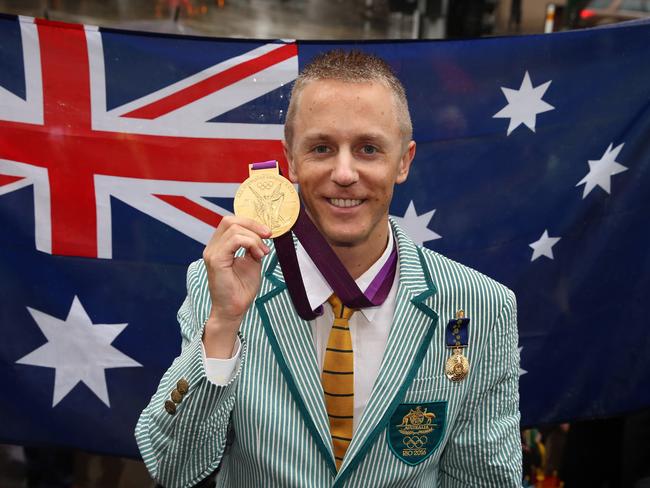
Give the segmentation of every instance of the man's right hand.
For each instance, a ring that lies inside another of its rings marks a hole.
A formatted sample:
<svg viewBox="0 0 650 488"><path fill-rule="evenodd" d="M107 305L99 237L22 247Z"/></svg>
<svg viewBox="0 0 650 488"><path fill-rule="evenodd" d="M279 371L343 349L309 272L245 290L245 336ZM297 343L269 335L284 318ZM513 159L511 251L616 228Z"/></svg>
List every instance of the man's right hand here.
<svg viewBox="0 0 650 488"><path fill-rule="evenodd" d="M258 292L261 281L261 260L270 250L261 239L270 238L271 232L267 227L251 219L233 216L226 216L222 220L203 252L203 257L207 272L212 308L202 336L207 357L222 359L231 358L233 349L242 319ZM234 257L240 247L246 249L244 256Z"/></svg>

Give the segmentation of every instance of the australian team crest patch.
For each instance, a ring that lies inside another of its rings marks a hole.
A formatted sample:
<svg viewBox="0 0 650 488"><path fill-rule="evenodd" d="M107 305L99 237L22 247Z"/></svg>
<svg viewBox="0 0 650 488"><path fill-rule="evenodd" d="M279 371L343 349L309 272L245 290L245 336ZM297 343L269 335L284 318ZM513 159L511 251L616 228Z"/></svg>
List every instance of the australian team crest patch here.
<svg viewBox="0 0 650 488"><path fill-rule="evenodd" d="M388 427L387 438L390 448L399 459L410 465L417 465L425 460L435 452L442 439L446 424L447 405L446 401L427 403L410 403L400 404L392 416Z"/></svg>

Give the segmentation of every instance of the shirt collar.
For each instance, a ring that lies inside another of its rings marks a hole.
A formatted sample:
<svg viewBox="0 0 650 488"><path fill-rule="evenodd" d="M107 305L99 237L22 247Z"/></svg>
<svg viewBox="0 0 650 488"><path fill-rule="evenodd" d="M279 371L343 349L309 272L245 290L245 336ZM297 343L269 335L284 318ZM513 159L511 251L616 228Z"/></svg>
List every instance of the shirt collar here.
<svg viewBox="0 0 650 488"><path fill-rule="evenodd" d="M315 311L320 305L324 304L333 293L332 289L298 240L296 251L297 259L308 299L311 308ZM394 243L394 237L389 225L388 239L388 243L385 250L378 260L365 272L355 281L358 286L361 290L365 291L379 272L390 256ZM361 312L369 322L371 322L380 306L361 308Z"/></svg>

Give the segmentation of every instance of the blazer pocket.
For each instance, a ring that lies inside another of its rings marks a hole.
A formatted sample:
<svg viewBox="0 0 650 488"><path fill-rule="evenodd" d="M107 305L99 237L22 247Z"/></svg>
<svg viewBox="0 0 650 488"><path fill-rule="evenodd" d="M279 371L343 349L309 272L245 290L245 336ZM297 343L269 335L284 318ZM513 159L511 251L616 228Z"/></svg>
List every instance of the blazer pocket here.
<svg viewBox="0 0 650 488"><path fill-rule="evenodd" d="M451 417L454 417L457 410L464 402L468 392L466 381L453 382L443 375L442 376L430 377L414 380L410 387L407 391L402 402L413 404L444 401L448 403L449 412Z"/></svg>
<svg viewBox="0 0 650 488"><path fill-rule="evenodd" d="M444 374L435 376L421 377L416 377L408 389L403 402L408 403L426 402L447 399L450 391L455 386Z"/></svg>

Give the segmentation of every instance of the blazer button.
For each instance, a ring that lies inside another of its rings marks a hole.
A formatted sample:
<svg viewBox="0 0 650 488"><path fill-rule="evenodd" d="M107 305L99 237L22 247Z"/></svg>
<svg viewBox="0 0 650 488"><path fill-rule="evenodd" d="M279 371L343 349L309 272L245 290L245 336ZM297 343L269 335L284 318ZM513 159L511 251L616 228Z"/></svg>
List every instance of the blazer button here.
<svg viewBox="0 0 650 488"><path fill-rule="evenodd" d="M173 401L169 400L167 400L164 405L164 407L168 414L173 415L175 415L176 411L176 405Z"/></svg>
<svg viewBox="0 0 650 488"><path fill-rule="evenodd" d="M177 389L176 389L172 391L171 396L172 401L177 404L181 403L183 396Z"/></svg>
<svg viewBox="0 0 650 488"><path fill-rule="evenodd" d="M189 390L189 384L186 379L182 378L177 383L177 389L181 395L185 395Z"/></svg>

